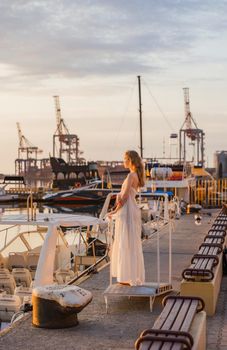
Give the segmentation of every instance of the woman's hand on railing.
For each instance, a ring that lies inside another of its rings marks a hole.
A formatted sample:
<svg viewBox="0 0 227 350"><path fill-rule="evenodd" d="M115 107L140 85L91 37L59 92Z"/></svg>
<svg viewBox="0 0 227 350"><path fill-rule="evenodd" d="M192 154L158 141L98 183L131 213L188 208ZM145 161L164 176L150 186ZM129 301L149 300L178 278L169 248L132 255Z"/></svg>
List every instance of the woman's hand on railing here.
<svg viewBox="0 0 227 350"><path fill-rule="evenodd" d="M115 213L114 211L112 211L108 212L105 216L104 219L108 221L112 220L112 218Z"/></svg>

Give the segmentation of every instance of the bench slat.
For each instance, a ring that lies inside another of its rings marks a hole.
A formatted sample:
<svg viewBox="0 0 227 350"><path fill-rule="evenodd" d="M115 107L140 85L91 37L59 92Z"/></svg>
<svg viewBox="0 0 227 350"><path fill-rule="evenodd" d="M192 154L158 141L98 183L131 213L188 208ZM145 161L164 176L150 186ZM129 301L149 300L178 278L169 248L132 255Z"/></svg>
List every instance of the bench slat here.
<svg viewBox="0 0 227 350"><path fill-rule="evenodd" d="M169 300L165 308L164 309L168 306L169 302L169 301L173 301L173 304L171 304L171 309L169 313L168 312L168 317L162 317L161 322L159 322L159 318L155 323L153 328L156 329L161 329L170 330L183 304L183 300L179 299L181 300ZM155 340L155 349L162 349L162 345L163 343ZM150 349L154 348L152 345L149 349Z"/></svg>
<svg viewBox="0 0 227 350"><path fill-rule="evenodd" d="M198 305L198 301L196 300L192 300L190 304L190 312L188 313L186 318L185 319L181 328L182 331L188 331L190 327L194 316L195 316Z"/></svg>
<svg viewBox="0 0 227 350"><path fill-rule="evenodd" d="M191 326L192 322L197 310L198 302L197 300L185 300L183 305L180 311L180 315L182 312L181 318L178 318L178 319L173 326L172 330L178 331L177 330L188 332ZM171 347L171 343L167 343L163 345L162 350L179 350L183 347L182 346L181 344L175 344Z"/></svg>
<svg viewBox="0 0 227 350"><path fill-rule="evenodd" d="M170 313L168 318L164 323L161 328L161 329L170 330L183 304L183 300L179 299L181 300L176 300L172 308L171 313Z"/></svg>
<svg viewBox="0 0 227 350"><path fill-rule="evenodd" d="M181 330L188 331L190 327L190 324L188 328L185 327L189 324L187 322L183 330L182 327L184 323L185 318L187 318L187 314L189 310L191 303L191 301L189 300L185 300L183 303L183 304L171 329L176 331ZM168 350L172 349L173 344L171 343L166 342L162 347L161 349L164 350ZM176 344L177 348L180 349L181 349L181 344ZM175 349L175 345L173 348ZM198 302L197 303L198 305ZM193 315L194 317L194 314Z"/></svg>
<svg viewBox="0 0 227 350"><path fill-rule="evenodd" d="M157 329L155 328L161 329L166 319L170 313L171 311L172 313L172 309L175 303L175 300L170 299L166 305L162 312L158 318L155 322L153 328L154 328Z"/></svg>
<svg viewBox="0 0 227 350"><path fill-rule="evenodd" d="M151 330L144 331L141 335L136 345L137 349L144 350L179 350L183 349L183 343L186 345L190 343L193 340L191 336L188 332L191 326L194 317L197 311L199 304L200 300L187 297L184 298L180 297L167 297L165 306L162 312ZM167 333L161 333L157 334L159 329L163 332L166 330ZM164 322L164 317L167 317L165 321Z"/></svg>
<svg viewBox="0 0 227 350"><path fill-rule="evenodd" d="M171 312L175 302L175 300L169 300L167 304L158 318L155 322L153 328L161 329L165 321L168 317ZM149 341L145 341L141 344L140 349L141 350L147 350L151 348L151 342ZM160 341L159 347L163 346L162 345L162 343ZM158 350L158 347L157 348Z"/></svg>

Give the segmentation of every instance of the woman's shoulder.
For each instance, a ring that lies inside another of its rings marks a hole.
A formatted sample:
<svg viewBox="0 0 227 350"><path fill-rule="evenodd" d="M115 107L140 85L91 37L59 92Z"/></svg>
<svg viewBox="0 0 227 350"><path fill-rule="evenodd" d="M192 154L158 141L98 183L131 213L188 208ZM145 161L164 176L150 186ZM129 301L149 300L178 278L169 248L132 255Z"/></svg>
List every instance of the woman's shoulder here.
<svg viewBox="0 0 227 350"><path fill-rule="evenodd" d="M136 172L130 172L128 175L128 177L133 178L138 178L138 176Z"/></svg>
<svg viewBox="0 0 227 350"><path fill-rule="evenodd" d="M136 181L137 183L138 179L138 176L136 172L130 172L127 177L128 177L129 181L135 182Z"/></svg>

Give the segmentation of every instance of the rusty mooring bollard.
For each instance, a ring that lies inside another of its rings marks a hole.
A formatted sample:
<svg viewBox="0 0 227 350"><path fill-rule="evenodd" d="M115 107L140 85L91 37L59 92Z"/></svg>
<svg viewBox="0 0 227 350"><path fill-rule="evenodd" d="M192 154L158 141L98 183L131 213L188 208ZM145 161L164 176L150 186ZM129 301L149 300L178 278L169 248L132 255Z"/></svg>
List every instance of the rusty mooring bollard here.
<svg viewBox="0 0 227 350"><path fill-rule="evenodd" d="M92 294L88 291L77 286L55 285L45 285L47 286L38 287L34 288L32 295L33 313L32 322L34 326L42 328L65 328L75 326L78 324L78 320L77 315L80 311L90 303L92 299Z"/></svg>

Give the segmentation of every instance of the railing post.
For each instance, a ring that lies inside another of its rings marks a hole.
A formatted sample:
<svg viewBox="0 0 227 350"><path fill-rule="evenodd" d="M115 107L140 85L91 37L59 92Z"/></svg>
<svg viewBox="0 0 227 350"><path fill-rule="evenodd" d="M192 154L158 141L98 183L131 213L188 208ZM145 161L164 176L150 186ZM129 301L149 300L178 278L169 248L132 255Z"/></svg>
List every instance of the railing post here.
<svg viewBox="0 0 227 350"><path fill-rule="evenodd" d="M30 193L27 198L27 220L30 221L30 208L31 210L31 219L32 221L34 217L33 216L33 194L31 190Z"/></svg>
<svg viewBox="0 0 227 350"><path fill-rule="evenodd" d="M206 209L208 207L208 203L209 189L209 180L205 180L205 203Z"/></svg>

